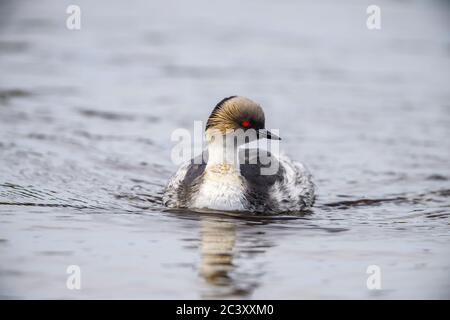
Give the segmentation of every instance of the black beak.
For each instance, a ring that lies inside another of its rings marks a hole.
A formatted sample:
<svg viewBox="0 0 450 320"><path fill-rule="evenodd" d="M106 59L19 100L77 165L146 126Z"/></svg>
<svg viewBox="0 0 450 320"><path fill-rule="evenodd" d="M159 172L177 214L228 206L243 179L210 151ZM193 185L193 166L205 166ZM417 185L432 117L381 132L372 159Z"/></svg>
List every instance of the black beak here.
<svg viewBox="0 0 450 320"><path fill-rule="evenodd" d="M282 139L276 135L265 129L260 129L258 132L258 139L262 139L267 138L265 139L280 140Z"/></svg>

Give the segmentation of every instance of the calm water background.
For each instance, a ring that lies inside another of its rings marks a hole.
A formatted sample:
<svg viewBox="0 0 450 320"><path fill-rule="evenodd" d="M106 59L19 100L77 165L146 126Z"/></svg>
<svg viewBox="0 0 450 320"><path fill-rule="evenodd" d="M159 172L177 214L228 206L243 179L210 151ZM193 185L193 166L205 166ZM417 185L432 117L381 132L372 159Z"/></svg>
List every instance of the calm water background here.
<svg viewBox="0 0 450 320"><path fill-rule="evenodd" d="M382 30L370 32L366 27L367 1L283 1L88 1L28 1L0 1L0 298L312 298L450 298L450 72L450 4L444 1L376 1L382 11ZM264 105L268 128L281 128L282 148L294 159L304 162L313 173L318 189L318 200L310 215L263 217L218 215L166 211L160 204L162 188L176 167L170 160L172 130L182 127L193 130L193 120L205 120L219 99L234 94L246 95ZM82 9L82 30L69 32L65 26L67 4L77 3ZM371 291L366 288L367 266L379 265L382 272L382 291ZM66 289L67 265L80 265L82 273L82 291Z"/></svg>

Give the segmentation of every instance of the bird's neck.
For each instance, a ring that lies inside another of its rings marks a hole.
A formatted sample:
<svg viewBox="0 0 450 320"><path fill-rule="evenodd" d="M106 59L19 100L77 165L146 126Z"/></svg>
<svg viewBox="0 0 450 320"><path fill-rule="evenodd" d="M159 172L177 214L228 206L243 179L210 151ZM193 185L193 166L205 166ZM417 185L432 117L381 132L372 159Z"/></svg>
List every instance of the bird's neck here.
<svg viewBox="0 0 450 320"><path fill-rule="evenodd" d="M239 166L238 147L235 143L230 142L224 137L216 137L208 142L208 156L207 169L219 168L233 170L237 170Z"/></svg>

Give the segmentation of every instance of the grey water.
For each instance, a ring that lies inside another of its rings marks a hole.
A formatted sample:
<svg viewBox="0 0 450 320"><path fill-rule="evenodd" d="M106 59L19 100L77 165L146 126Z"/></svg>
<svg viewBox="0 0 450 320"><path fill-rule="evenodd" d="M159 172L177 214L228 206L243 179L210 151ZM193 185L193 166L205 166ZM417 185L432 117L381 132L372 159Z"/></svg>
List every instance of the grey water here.
<svg viewBox="0 0 450 320"><path fill-rule="evenodd" d="M0 1L0 299L46 299L177 299L228 298L251 299L356 299L450 298L450 9L447 1L376 1L381 10L381 30L369 30L366 26L368 1L236 1L11 1ZM245 95L264 106L267 128L280 128L281 148L292 158L306 164L314 176L318 197L312 211L297 215L261 216L167 210L161 204L161 194L167 180L177 168L171 160L171 133L178 128L193 130L193 121L205 121L215 104L227 95ZM81 30L68 30L66 7L74 3L81 7ZM81 271L81 290L71 290L66 286L69 265L78 265ZM381 290L369 290L368 266L379 266Z"/></svg>

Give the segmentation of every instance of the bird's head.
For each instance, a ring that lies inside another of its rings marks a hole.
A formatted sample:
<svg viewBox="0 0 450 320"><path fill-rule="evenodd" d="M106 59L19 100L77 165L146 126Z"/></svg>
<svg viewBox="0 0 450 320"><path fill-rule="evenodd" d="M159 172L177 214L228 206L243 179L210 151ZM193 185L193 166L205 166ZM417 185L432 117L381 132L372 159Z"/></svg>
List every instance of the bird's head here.
<svg viewBox="0 0 450 320"><path fill-rule="evenodd" d="M222 100L216 105L208 119L206 126L206 132L207 136L211 136L215 134L220 134L225 135L240 129L244 133L250 130L254 130L256 139L262 139L264 138L278 140L282 139L265 129L265 118L264 113L260 105L253 101L247 98L239 96L232 96Z"/></svg>

